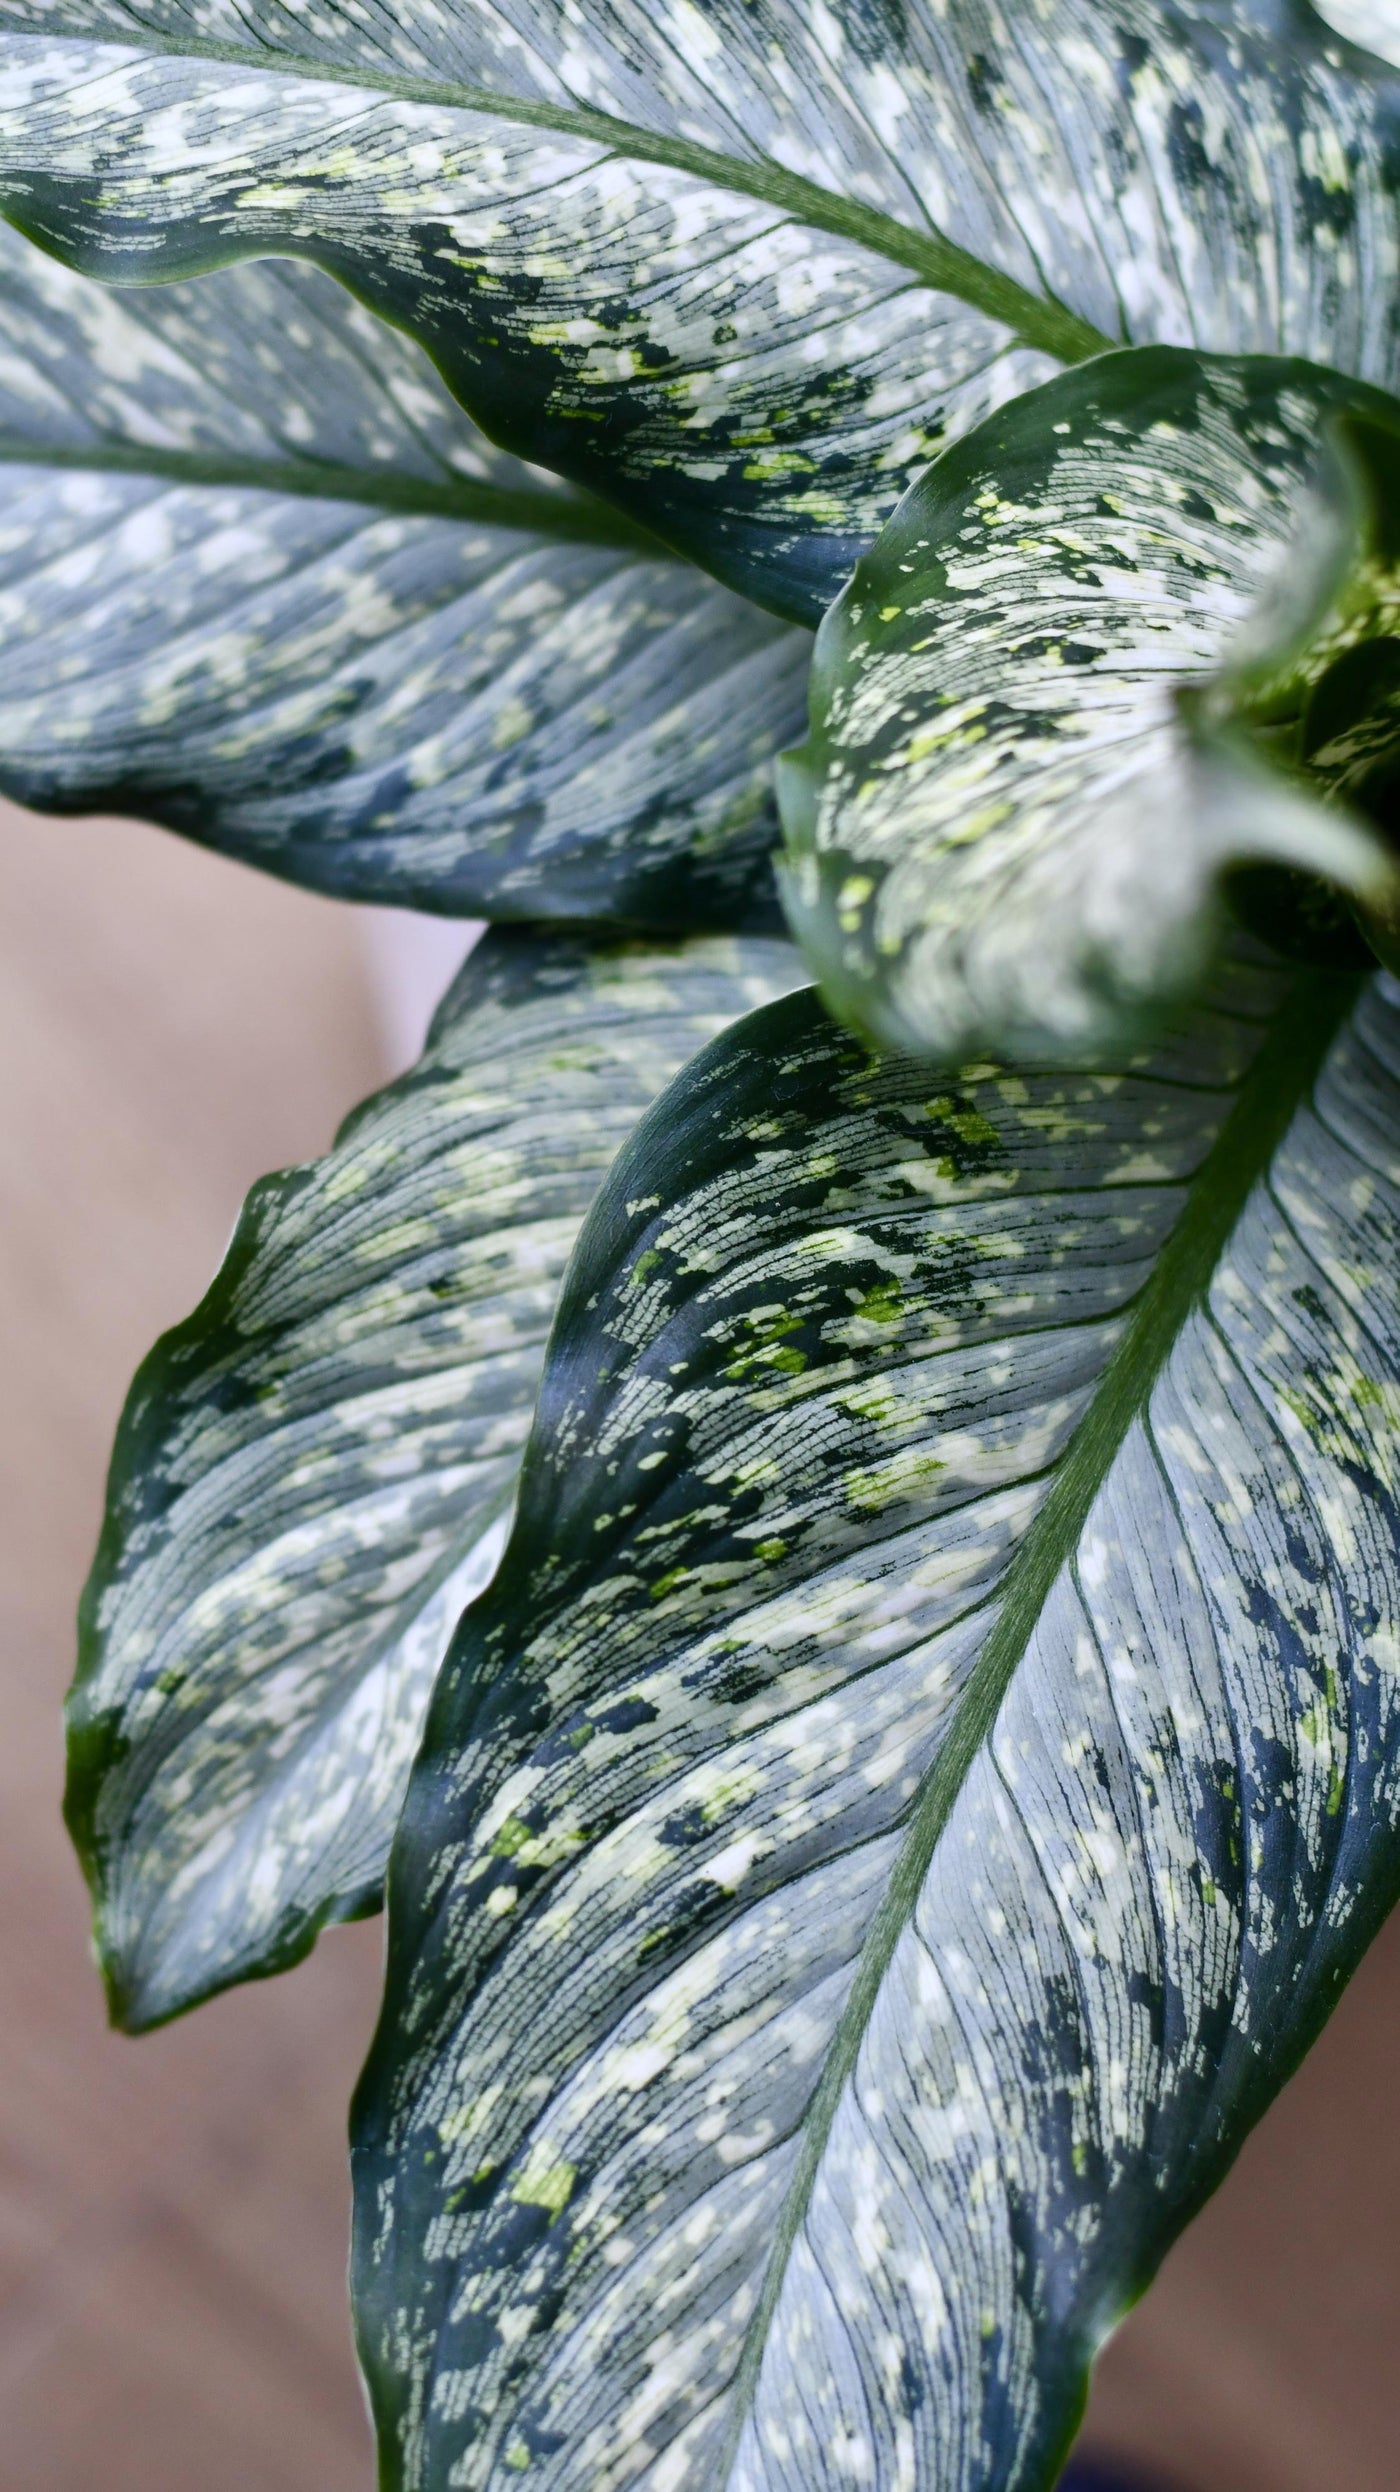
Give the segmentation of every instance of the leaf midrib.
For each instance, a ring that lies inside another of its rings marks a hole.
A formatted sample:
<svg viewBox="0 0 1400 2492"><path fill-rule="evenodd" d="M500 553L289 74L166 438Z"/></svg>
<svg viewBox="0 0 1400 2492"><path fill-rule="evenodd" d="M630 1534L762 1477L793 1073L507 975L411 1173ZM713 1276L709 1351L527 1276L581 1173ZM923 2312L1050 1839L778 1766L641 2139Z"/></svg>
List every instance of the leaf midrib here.
<svg viewBox="0 0 1400 2492"><path fill-rule="evenodd" d="M261 459L220 452L188 452L134 443L55 444L0 431L0 464L96 473L126 474L198 489L245 489L359 505L378 512L435 518L462 524L484 524L528 534L613 548L674 565L685 559L639 524L581 492L499 487L465 478L425 479L310 460Z"/></svg>
<svg viewBox="0 0 1400 2492"><path fill-rule="evenodd" d="M931 224L919 232L884 212L826 189L766 158L749 162L681 137L661 134L591 108L548 104L451 81L414 77L193 36L171 41L126 31L106 39L60 32L29 39L138 53L170 60L204 60L325 85L349 87L391 100L490 115L595 141L609 152L666 166L781 209L807 224L860 244L1013 330L1022 342L1066 363L1078 362L1123 342L1105 336L1052 294L1039 295L974 256Z"/></svg>
<svg viewBox="0 0 1400 2492"><path fill-rule="evenodd" d="M1256 1181L1268 1168L1362 984L1361 974L1325 972L1305 974L1290 987L1215 1143L1191 1182L1189 1198L1057 1468L1054 1484L1007 1571L996 1619L952 1713L949 1730L915 1800L905 1839L869 1931L807 2115L794 2171L779 2213L772 2250L737 2369L729 2422L713 2481L728 2486L788 2263L810 2201L842 2094L853 2070L895 1947L912 1916L942 1834L1063 1568L1077 1549L1093 1503L1133 1422L1140 1416L1189 1315L1203 1302L1220 1258Z"/></svg>

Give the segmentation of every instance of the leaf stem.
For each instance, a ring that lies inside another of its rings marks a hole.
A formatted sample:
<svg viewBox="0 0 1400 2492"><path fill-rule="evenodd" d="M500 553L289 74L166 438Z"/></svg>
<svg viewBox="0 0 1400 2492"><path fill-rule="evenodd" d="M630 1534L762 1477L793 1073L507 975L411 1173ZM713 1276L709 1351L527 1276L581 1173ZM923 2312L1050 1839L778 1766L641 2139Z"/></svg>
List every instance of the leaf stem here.
<svg viewBox="0 0 1400 2492"><path fill-rule="evenodd" d="M871 1923L850 1992L816 2087L758 2299L738 2364L729 2425L714 2481L727 2484L757 2385L764 2349L792 2248L805 2217L841 2096L852 2073L888 1964L917 1903L934 1854L971 1767L983 1746L1057 1578L1079 1541L1091 1507L1133 1422L1139 1417L1188 1316L1204 1301L1219 1260L1257 1178L1268 1167L1362 982L1361 975L1314 971L1292 986L1216 1141L1193 1181L1189 1199L1062 1458L1052 1486L1009 1568L993 1625L954 1711L948 1732L921 1786L888 1886Z"/></svg>
<svg viewBox="0 0 1400 2492"><path fill-rule="evenodd" d="M22 464L40 468L137 475L198 488L246 488L295 496L352 503L379 510L493 526L561 539L609 546L672 564L685 559L639 524L578 490L510 489L450 475L439 481L315 461L265 460L222 453L188 452L147 445L103 442L55 445L0 432L0 464Z"/></svg>

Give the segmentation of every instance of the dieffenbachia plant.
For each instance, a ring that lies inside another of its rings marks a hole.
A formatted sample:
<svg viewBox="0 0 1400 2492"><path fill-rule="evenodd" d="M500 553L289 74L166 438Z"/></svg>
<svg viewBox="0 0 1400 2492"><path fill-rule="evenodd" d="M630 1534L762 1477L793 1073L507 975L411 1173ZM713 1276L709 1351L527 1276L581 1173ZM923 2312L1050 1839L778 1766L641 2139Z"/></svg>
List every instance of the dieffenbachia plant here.
<svg viewBox="0 0 1400 2492"><path fill-rule="evenodd" d="M209 1296L150 1354L121 1424L72 1701L69 1807L116 2019L143 2028L304 1954L325 1925L389 1902L386 2004L355 2112L357 2328L390 2492L1048 2492L1077 2423L1092 2355L1300 2056L1400 1885L1400 77L1376 0L1078 0L0 0L0 785L42 810L122 806L315 889L491 920L410 1072L355 1113L325 1158L255 1188Z"/></svg>

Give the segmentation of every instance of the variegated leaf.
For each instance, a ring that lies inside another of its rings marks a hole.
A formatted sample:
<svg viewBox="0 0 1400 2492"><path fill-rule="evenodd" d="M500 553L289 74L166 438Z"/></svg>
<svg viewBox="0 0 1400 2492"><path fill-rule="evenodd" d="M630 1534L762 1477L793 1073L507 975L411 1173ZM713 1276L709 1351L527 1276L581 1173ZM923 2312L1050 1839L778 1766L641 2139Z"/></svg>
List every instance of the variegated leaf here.
<svg viewBox="0 0 1400 2492"><path fill-rule="evenodd" d="M822 627L813 667L811 740L781 764L788 914L838 1011L886 1042L958 1061L973 1053L1067 1054L1125 1041L1198 973L1217 927L1219 885L1228 868L1268 865L1328 878L1397 930L1400 866L1393 846L1330 796L1358 799L1400 763L1400 705L1390 684L1400 612L1400 401L1315 366L1266 358L1215 359L1168 347L1108 355L1035 391L948 452L912 490Z"/></svg>
<svg viewBox="0 0 1400 2492"><path fill-rule="evenodd" d="M291 251L319 261L424 340L459 395L495 439L606 494L729 581L798 620L814 621L908 480L942 444L1060 362L1124 340L1304 354L1388 384L1400 376L1400 85L1385 66L1336 37L1308 8L1222 10L1214 0L1063 0L1031 10L994 0L619 0L401 0L391 9L267 0L0 0L0 198L15 220L95 275L175 277L249 253Z"/></svg>
<svg viewBox="0 0 1400 2492"><path fill-rule="evenodd" d="M1307 2043L1400 1882L1400 1570L1395 1483L1400 1392L1400 987L1257 967L1126 1070L934 1077L912 1061L874 1061L797 996L743 1022L682 1074L617 1162L585 1227L562 1305L510 1548L445 1663L391 1863L387 2008L357 2107L359 2318L389 2488L463 2492L525 2480L551 2492L1045 2492L1076 2423L1091 2355Z"/></svg>
<svg viewBox="0 0 1400 2492"><path fill-rule="evenodd" d="M306 264L270 261L173 288L110 291L0 230L0 786L37 807L136 811L315 888L469 915L618 918L682 928L772 918L770 755L800 724L808 642L679 563L620 517L486 443L418 349Z"/></svg>
<svg viewBox="0 0 1400 2492"><path fill-rule="evenodd" d="M1324 22L1350 42L1369 50L1377 57L1400 66L1400 14L1393 0L1323 0L1317 12Z"/></svg>
<svg viewBox="0 0 1400 2492"><path fill-rule="evenodd" d="M70 1703L69 1821L95 1890L98 1941L115 2016L131 2029L152 2025L235 1980L280 1969L306 1952L322 1924L372 1909L435 1670L463 1602L488 1578L503 1539L560 1278L586 1205L634 1120L697 1047L754 1004L790 989L802 972L789 945L754 937L604 948L567 935L488 933L447 996L418 1067L355 1112L326 1159L265 1180L252 1191L222 1269L197 1313L159 1342L136 1378L115 1447L106 1526L84 1605L81 1669Z"/></svg>

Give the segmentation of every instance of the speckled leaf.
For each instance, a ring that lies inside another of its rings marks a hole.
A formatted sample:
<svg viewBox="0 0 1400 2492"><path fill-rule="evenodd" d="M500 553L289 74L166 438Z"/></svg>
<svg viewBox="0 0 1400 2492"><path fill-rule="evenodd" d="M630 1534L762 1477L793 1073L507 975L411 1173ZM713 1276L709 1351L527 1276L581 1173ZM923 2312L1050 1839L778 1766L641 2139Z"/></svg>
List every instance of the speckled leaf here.
<svg viewBox="0 0 1400 2492"><path fill-rule="evenodd" d="M1041 1055L1123 1043L1199 972L1216 928L1220 882L1229 867L1269 865L1328 878L1393 922L1400 883L1396 849L1334 798L1366 796L1400 762L1400 707L1387 663L1400 648L1400 401L1327 370L1272 358L1214 359L1167 347L1109 355L1036 391L955 447L912 490L822 627L813 666L810 742L781 763L788 913L838 1012L886 1042L958 1061L976 1052Z"/></svg>
<svg viewBox="0 0 1400 2492"><path fill-rule="evenodd" d="M82 1661L70 1704L69 1822L95 1890L98 1942L115 2016L131 2029L149 2026L238 1979L279 1970L305 1953L322 1924L373 1908L434 1673L459 1612L500 1554L561 1274L596 1185L636 1118L693 1052L738 1014L797 983L798 957L781 941L711 937L669 947L591 946L582 938L497 931L483 939L442 1006L420 1065L353 1114L328 1157L255 1186L218 1277L195 1315L160 1341L136 1378L115 1446L106 1525L83 1607Z"/></svg>
<svg viewBox="0 0 1400 2492"><path fill-rule="evenodd" d="M1400 64L1400 14L1393 0L1324 0L1317 13L1335 32L1392 64Z"/></svg>
<svg viewBox="0 0 1400 2492"><path fill-rule="evenodd" d="M619 1159L585 1228L566 1288L509 1551L444 1664L391 1865L387 2008L357 2106L359 2320L390 2487L461 2492L523 2480L551 2492L1045 2492L1076 2422L1089 2358L1298 2056L1400 1884L1400 1597L1395 1472L1400 1394L1400 987L1241 966L1208 1008L1120 1073L975 1070L942 1084L913 1061L872 1060L804 995L751 1017L684 1072Z"/></svg>
<svg viewBox="0 0 1400 2492"><path fill-rule="evenodd" d="M773 915L771 753L800 727L809 642L642 540L627 521L486 443L418 349L305 263L268 261L187 285L116 292L76 275L0 226L0 786L32 805L136 811L300 882L342 894L489 916L612 917L685 928Z"/></svg>
<svg viewBox="0 0 1400 2492"><path fill-rule="evenodd" d="M0 0L0 202L26 228L99 275L183 275L242 254L287 250L318 260L425 341L465 404L509 448L606 493L731 582L798 620L814 621L909 478L939 446L1059 362L1126 340L1305 354L1389 384L1400 376L1400 81L1300 5L1223 10L1216 0L1058 0L1034 10L997 0L617 0L322 0Z"/></svg>

